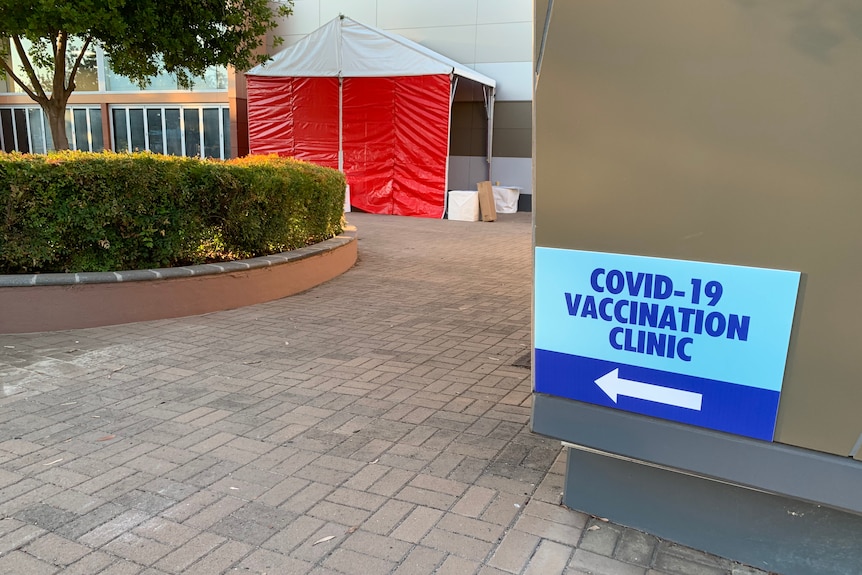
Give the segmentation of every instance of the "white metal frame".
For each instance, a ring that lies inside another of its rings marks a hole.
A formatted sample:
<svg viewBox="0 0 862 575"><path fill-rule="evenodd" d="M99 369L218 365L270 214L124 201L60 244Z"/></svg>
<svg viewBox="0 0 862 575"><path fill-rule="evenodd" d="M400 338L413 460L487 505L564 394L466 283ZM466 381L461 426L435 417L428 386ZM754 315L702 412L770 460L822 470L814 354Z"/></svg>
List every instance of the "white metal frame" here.
<svg viewBox="0 0 862 575"><path fill-rule="evenodd" d="M0 108L10 110L13 144L13 149L21 151L21 144L18 132L18 122L15 111L19 110L23 111L27 137L27 147L31 153L43 154L53 149L53 143L49 147L50 132L47 126L47 120L44 112L38 105L7 105ZM92 138L93 130L90 111L95 110L99 111L99 107L91 106L75 106L67 108L64 118L68 120L71 126L69 137L70 148L80 150L77 140L76 125L74 110L82 110L86 112L85 117L87 129L87 137L86 148L82 151L92 151ZM36 150L33 141L34 128L41 135L42 149ZM0 149L6 149L7 143L0 129ZM38 112L38 122L34 124L31 114L34 110Z"/></svg>
<svg viewBox="0 0 862 575"><path fill-rule="evenodd" d="M167 147L166 110L179 110L180 130L182 134L180 140L182 157L205 157L204 114L204 109L212 109L218 112L218 140L220 159L228 159L230 150L225 149L224 136L225 124L223 110L230 107L225 104L167 104L141 105L119 104L109 106L109 118L111 143L116 142L116 132L113 112L122 110L125 116L126 124L126 142L128 151L132 151L132 132L130 122L130 110L141 110L143 114L143 125L145 149L156 153L167 154ZM186 146L186 128L185 111L190 109L197 110L198 123L199 153L194 156L189 156ZM161 131L163 135L161 150L152 150L149 135L149 122L147 110L156 109L161 111Z"/></svg>

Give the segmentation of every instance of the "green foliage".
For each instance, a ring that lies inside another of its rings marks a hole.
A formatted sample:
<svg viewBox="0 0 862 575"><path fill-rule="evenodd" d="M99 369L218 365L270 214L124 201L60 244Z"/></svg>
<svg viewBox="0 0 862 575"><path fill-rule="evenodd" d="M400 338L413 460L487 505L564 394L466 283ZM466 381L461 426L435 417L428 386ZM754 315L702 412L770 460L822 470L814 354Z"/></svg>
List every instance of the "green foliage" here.
<svg viewBox="0 0 862 575"><path fill-rule="evenodd" d="M152 76L164 69L187 80L190 75L200 75L208 66L231 65L241 70L265 60L268 56L255 53L264 35L278 24L278 19L292 14L293 0L274 2L267 0L172 0L169 4L159 0L51 0L0 0L0 37L29 39L33 44L29 57L34 64L52 68L66 62L56 60L57 39L76 37L102 46L117 72L143 84Z"/></svg>
<svg viewBox="0 0 862 575"><path fill-rule="evenodd" d="M223 162L154 155L149 153L129 154L65 152L46 156L0 154L0 273L73 272L155 268L259 256L301 247L340 234L345 180L337 171L290 159L265 156Z"/></svg>
<svg viewBox="0 0 862 575"><path fill-rule="evenodd" d="M280 18L292 14L293 0L274 2L267 0L112 0L0 0L0 78L9 76L49 115L54 144L61 150L68 147L65 125L61 120L69 97L75 88L75 78L92 45L101 45L115 72L145 86L150 78L163 70L176 75L179 85L187 88L211 66L232 66L242 71L269 58L258 52L266 33L276 27ZM21 58L24 70L17 73L10 64L12 50Z"/></svg>
<svg viewBox="0 0 862 575"><path fill-rule="evenodd" d="M202 75L207 67L219 65L247 69L253 64L265 61L269 56L256 53L264 35L278 24L277 18L292 14L292 0L277 4L264 0L173 0L169 3L156 0L125 0L119 10L119 18L111 20L108 26L95 31L93 37L104 49L110 60L114 71L142 84L161 70L176 74L181 86L190 87L192 75Z"/></svg>

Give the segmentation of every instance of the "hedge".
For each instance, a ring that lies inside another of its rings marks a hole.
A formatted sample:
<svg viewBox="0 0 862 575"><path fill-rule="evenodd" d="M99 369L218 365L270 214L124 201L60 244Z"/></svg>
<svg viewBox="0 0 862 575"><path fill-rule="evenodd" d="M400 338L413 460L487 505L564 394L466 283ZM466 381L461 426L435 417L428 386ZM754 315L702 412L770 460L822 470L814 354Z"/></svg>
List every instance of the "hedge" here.
<svg viewBox="0 0 862 575"><path fill-rule="evenodd" d="M341 233L345 179L335 170L276 156L253 156L224 162L141 153L129 154L65 152L45 155L0 154L0 273L75 272L158 268L253 257L295 249Z"/></svg>

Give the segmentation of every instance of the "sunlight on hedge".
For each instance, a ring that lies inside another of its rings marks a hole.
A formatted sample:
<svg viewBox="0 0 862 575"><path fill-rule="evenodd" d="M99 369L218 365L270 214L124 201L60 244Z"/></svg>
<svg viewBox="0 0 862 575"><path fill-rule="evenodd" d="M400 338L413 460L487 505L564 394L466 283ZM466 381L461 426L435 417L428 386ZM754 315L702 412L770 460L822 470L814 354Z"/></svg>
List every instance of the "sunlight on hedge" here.
<svg viewBox="0 0 862 575"><path fill-rule="evenodd" d="M288 158L273 156L251 156L225 162L141 153L129 154L66 152L48 155L0 154L0 273L113 271L177 266L255 257L294 249L327 239L341 232L345 183L343 175L331 169Z"/></svg>

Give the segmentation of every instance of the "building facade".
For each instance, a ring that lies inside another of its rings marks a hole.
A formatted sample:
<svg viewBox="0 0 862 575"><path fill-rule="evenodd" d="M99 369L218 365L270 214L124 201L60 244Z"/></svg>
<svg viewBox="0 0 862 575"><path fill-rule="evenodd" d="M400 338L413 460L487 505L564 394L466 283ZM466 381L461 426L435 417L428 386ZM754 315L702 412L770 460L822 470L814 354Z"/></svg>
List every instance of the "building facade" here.
<svg viewBox="0 0 862 575"><path fill-rule="evenodd" d="M229 75L226 69L211 68L203 77L196 80L192 90L179 90L175 77L165 74L154 78L143 90L127 79L112 72L110 63L100 49L94 47L86 56L76 79L77 88L70 98L66 113L67 133L71 149L96 152L106 149L118 151L143 150L176 155L222 158L231 157L230 112L228 93ZM54 148L45 113L9 77L0 86L0 150L30 153L43 153ZM13 52L13 65L20 69L21 63Z"/></svg>
<svg viewBox="0 0 862 575"><path fill-rule="evenodd" d="M506 185L521 187L526 195L532 191L531 147L532 53L533 30L532 3L528 0L442 0L432 3L421 0L295 0L294 13L267 38L266 49L270 52L289 46L341 13L361 22L410 39L497 80L497 87L490 177ZM216 158L236 157L248 153L245 78L232 70L212 69L189 90L180 90L171 75L158 76L144 90L111 71L110 63L97 47L88 54L67 109L67 130L71 148L81 150L148 150L159 153ZM449 189L475 189L476 183L489 175L483 102L456 101L453 106L449 175ZM8 79L0 88L0 150L42 153L53 148L46 119L39 106ZM272 47L275 35L284 38L282 46Z"/></svg>

